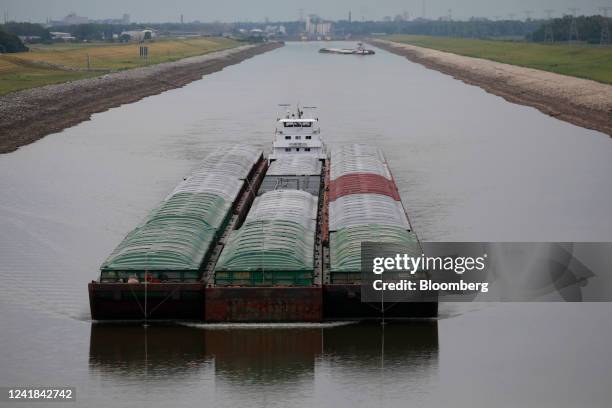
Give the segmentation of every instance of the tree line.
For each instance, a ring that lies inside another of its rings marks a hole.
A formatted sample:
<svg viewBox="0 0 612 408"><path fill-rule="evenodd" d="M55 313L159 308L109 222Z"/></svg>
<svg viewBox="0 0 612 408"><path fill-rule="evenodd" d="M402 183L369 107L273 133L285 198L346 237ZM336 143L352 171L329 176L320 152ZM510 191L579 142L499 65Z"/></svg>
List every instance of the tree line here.
<svg viewBox="0 0 612 408"><path fill-rule="evenodd" d="M352 21L342 20L334 23L334 32L336 36L368 36L374 33L440 36L485 39L506 39L542 42L552 39L556 42L568 41L572 31L572 40L576 40L575 33L579 42L600 43L602 30L606 24L612 26L612 19L597 15L593 16L580 16L575 18L575 30L572 30L573 16L566 16L550 20L493 20L476 17L466 21L456 21L448 19L429 20L419 19L408 21L399 18L389 21ZM297 37L303 29L303 23L294 21L290 22L260 23L163 23L118 25L92 23L48 28L38 24L19 22L9 22L0 26L0 52L18 52L28 50L19 37L37 37L31 41L47 43L52 41L51 31L68 32L79 41L121 41L120 33L126 31L152 28L162 34L175 34L186 33L218 35L240 28L264 28L269 24L285 26L288 37Z"/></svg>
<svg viewBox="0 0 612 408"><path fill-rule="evenodd" d="M569 16L554 19L548 22L544 22L537 30L527 35L527 40L537 42L551 41L551 39L556 42L566 42L570 40L570 32L573 32L571 41L580 41L595 44L600 43L602 31L607 22L608 28L612 26L612 19L604 17L600 15L595 16L580 16L575 18L575 32L571 29L573 17ZM550 29L549 33L552 33L552 37L546 38L547 25ZM578 38L575 37L576 33Z"/></svg>
<svg viewBox="0 0 612 408"><path fill-rule="evenodd" d="M357 36L366 36L372 33L439 36L474 38L510 38L523 39L542 25L542 20L530 20L526 21L512 20L503 20L497 21L473 18L467 21L441 20L426 20L420 19L409 21L373 21L355 22L341 21L335 24L336 31Z"/></svg>

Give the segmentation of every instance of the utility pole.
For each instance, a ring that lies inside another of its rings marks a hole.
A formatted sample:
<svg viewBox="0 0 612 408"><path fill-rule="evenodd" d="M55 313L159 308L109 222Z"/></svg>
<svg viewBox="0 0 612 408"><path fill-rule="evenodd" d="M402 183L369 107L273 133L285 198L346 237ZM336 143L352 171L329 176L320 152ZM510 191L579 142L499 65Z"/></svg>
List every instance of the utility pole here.
<svg viewBox="0 0 612 408"><path fill-rule="evenodd" d="M602 12L603 19L602 17L602 24L600 44L603 45L609 45L610 43L610 33L609 26L608 11L612 10L612 7L600 7L600 11Z"/></svg>
<svg viewBox="0 0 612 408"><path fill-rule="evenodd" d="M572 16L568 40L568 44L572 44L572 39L575 39L575 41L579 41L579 36L577 26L576 15L579 9L577 8L570 8L571 16Z"/></svg>
<svg viewBox="0 0 612 408"><path fill-rule="evenodd" d="M544 41L546 43L554 43L554 37L553 24L552 15L555 11L551 9L548 9L544 11L547 15L547 22L545 26L545 30Z"/></svg>

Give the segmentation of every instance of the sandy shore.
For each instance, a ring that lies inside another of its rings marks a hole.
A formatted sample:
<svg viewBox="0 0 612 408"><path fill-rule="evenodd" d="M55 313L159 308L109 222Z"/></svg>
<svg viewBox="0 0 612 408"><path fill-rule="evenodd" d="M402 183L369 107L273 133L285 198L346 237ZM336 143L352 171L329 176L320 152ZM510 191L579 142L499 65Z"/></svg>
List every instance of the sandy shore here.
<svg viewBox="0 0 612 408"><path fill-rule="evenodd" d="M55 133L89 119L93 113L101 112L120 105L137 101L145 97L183 86L207 74L212 73L256 55L280 47L280 42L255 45L247 45L172 62L118 72L94 78L47 86L11 93L0 97L0 153L7 153L15 150L19 147L33 142L47 135Z"/></svg>
<svg viewBox="0 0 612 408"><path fill-rule="evenodd" d="M476 58L468 57L410 45L375 39L369 42L374 45L435 70L448 74L469 84L476 85L491 93L502 97L511 102L534 107L549 115L576 125L602 132L612 136L612 86L588 80Z"/></svg>

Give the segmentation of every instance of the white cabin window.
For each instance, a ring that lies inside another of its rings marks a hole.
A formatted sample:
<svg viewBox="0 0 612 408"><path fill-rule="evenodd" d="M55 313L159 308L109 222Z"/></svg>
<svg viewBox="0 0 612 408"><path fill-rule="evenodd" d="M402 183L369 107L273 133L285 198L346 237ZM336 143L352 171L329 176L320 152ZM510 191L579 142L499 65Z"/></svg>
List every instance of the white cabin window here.
<svg viewBox="0 0 612 408"><path fill-rule="evenodd" d="M313 137L309 135L305 137L307 140L311 140L312 138Z"/></svg>
<svg viewBox="0 0 612 408"><path fill-rule="evenodd" d="M310 152L311 150L311 148L305 148L305 151Z"/></svg>
<svg viewBox="0 0 612 408"><path fill-rule="evenodd" d="M283 122L283 126L286 127L312 127L312 122Z"/></svg>
<svg viewBox="0 0 612 408"><path fill-rule="evenodd" d="M285 136L285 140L291 140L291 136Z"/></svg>
<svg viewBox="0 0 612 408"><path fill-rule="evenodd" d="M298 135L296 136L295 137L296 140L300 140L301 138L302 137Z"/></svg>
<svg viewBox="0 0 612 408"><path fill-rule="evenodd" d="M291 150L291 148L285 148L285 152L290 152Z"/></svg>
<svg viewBox="0 0 612 408"><path fill-rule="evenodd" d="M300 150L300 148L296 148L296 152L299 152Z"/></svg>

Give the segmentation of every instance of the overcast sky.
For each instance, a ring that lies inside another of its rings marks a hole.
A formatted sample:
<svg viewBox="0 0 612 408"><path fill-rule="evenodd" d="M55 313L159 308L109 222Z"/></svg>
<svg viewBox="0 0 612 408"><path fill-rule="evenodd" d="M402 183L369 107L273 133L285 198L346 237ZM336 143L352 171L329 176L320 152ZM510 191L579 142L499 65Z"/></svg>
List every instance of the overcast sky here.
<svg viewBox="0 0 612 408"><path fill-rule="evenodd" d="M407 11L411 17L422 15L422 0L379 0L373 1L351 0L156 0L0 0L0 19L7 11L10 20L44 22L47 18L59 19L71 12L94 19L111 18L119 17L124 13L130 14L132 21L143 22L155 22L178 21L182 13L186 21L262 21L267 17L271 20L296 20L302 8L304 15L312 13L334 20L346 17L351 9L353 19L381 19L385 16L392 16ZM452 9L453 18L460 19L476 16L492 17L501 16L508 19L512 13L517 18L525 19L524 10L533 10L535 17L544 15L544 9L555 9L557 16L568 12L568 8L575 7L580 9L579 14L596 14L600 6L612 6L612 0L426 0L426 17L437 17L448 14L448 9Z"/></svg>

